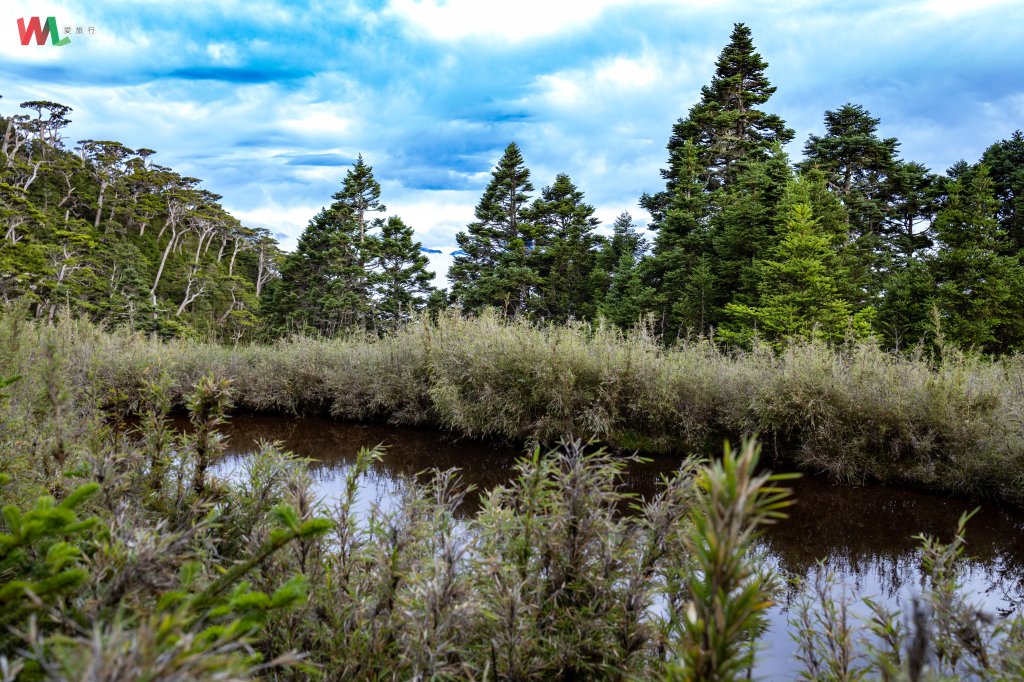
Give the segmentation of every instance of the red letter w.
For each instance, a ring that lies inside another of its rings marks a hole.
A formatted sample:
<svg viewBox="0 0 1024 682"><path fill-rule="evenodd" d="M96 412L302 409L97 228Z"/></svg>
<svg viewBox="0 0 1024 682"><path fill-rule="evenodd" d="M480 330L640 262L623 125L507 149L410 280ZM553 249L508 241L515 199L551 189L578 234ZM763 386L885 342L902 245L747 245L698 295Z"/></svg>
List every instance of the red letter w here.
<svg viewBox="0 0 1024 682"><path fill-rule="evenodd" d="M39 17L30 17L27 27L23 18L18 18L18 28L22 45L28 45L33 35L38 45L43 45L49 36L50 28L49 23L44 24Z"/></svg>

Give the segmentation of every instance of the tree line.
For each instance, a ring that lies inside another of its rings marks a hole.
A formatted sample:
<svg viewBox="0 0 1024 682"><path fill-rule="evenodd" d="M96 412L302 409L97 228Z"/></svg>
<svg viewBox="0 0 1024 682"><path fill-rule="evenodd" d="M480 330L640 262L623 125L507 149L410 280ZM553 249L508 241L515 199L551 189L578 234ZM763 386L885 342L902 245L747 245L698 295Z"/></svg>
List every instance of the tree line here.
<svg viewBox="0 0 1024 682"><path fill-rule="evenodd" d="M283 254L268 229L246 227L220 205L220 196L200 186L201 181L154 162L152 149L132 149L116 141L87 139L69 147L64 138L72 108L52 101L31 101L20 104L22 112L0 119L0 220L5 233L0 243L0 300L9 304L18 300L33 316L51 320L61 306L111 326L125 326L166 336L211 336L238 340L259 327L259 300L266 285L276 277L277 263Z"/></svg>
<svg viewBox="0 0 1024 682"><path fill-rule="evenodd" d="M755 335L774 343L796 336L838 341L872 334L894 349L937 339L996 352L1019 348L1024 337L1024 210L1024 139L1019 131L988 148L979 163L957 162L943 176L899 157L899 141L878 136L879 119L851 102L825 114L825 134L808 136L800 163L793 164L782 147L796 135L780 117L763 109L775 91L765 73L767 65L754 48L749 28L737 23L698 102L672 127L664 189L639 200L652 217L653 244L649 250L626 212L615 221L611 238L596 236L593 210L567 176L561 174L532 201L530 174L515 143L506 149L476 210L476 220L457 236L461 251L450 271L452 300L468 311L494 305L511 314L558 320L602 317L625 327L646 315L665 337L711 336L728 343L749 344Z"/></svg>
<svg viewBox="0 0 1024 682"><path fill-rule="evenodd" d="M414 230L397 215L386 216L379 183L360 155L329 204L310 220L293 252L283 253L268 229L245 227L219 205L220 197L152 160L153 150L133 150L113 141L82 140L71 150L62 141L70 108L53 102L25 102L23 113L0 119L0 215L7 232L0 246L0 298L24 299L35 316L51 318L62 305L98 320L172 336L195 335L237 340L293 333L387 332L418 311L455 305L470 314L492 306L509 315L558 322L603 319L626 328L643 319L666 339L702 336L746 346L756 337L778 344L796 336L829 340L873 336L890 349L946 341L997 353L1019 348L1024 340L1024 139L1020 131L988 148L978 163L958 162L941 174L900 156L898 139L879 136L880 121L861 105L848 103L824 114L825 134L809 136L795 165L783 149L796 133L765 107L775 92L747 27L737 23L699 100L671 129L663 190L641 196L638 204L651 215L649 243L625 210L604 236L583 191L564 172L537 193L519 146L507 145L475 210L475 218L457 237L459 248L448 275L451 290L435 289Z"/></svg>

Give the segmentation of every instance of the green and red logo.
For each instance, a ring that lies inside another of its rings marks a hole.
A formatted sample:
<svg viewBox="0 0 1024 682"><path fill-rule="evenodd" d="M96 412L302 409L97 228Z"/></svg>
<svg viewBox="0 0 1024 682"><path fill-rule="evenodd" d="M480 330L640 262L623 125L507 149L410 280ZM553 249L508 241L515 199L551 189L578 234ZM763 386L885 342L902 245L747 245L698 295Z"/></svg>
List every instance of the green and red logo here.
<svg viewBox="0 0 1024 682"><path fill-rule="evenodd" d="M20 39L23 46L28 46L34 37L37 45L44 45L48 37L54 46L63 46L70 43L70 37L60 37L55 16L49 16L44 23L39 16L31 17L27 22L23 17L17 20Z"/></svg>

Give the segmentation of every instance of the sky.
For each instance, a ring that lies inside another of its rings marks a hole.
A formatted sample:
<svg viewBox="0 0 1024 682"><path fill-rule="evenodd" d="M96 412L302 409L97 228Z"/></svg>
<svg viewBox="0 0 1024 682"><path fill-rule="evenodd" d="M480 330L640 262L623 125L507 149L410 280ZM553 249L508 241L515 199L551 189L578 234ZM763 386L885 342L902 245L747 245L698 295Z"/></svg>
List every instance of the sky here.
<svg viewBox="0 0 1024 682"><path fill-rule="evenodd" d="M358 153L374 168L389 215L401 215L431 254L431 267L442 274L506 144L518 142L538 192L561 172L568 173L608 228L617 214L629 210L640 226L649 218L636 203L642 193L659 191L671 125L695 104L736 21L749 25L777 92L764 108L783 117L798 134L787 150L796 161L809 134L823 133L823 113L852 101L881 119L879 134L900 139L902 157L941 172L960 159L976 161L987 146L1024 127L1024 5L1021 0L931 0L829 3L797 1L661 0L447 0L218 0L163 2L155 0L3 0L0 14L0 113L10 115L21 101L47 99L74 107L67 139L115 139L133 148L155 149L154 161L204 181L204 187L223 196L222 205L249 225L267 227L290 249L310 218L329 202ZM20 45L17 18L54 16L62 34L71 26L70 44Z"/></svg>

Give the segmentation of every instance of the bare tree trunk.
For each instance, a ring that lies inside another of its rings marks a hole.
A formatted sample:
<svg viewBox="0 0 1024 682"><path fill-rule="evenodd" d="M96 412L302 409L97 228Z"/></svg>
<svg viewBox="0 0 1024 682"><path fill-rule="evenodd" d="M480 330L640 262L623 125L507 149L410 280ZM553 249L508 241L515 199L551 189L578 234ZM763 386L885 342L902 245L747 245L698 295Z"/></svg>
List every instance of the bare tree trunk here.
<svg viewBox="0 0 1024 682"><path fill-rule="evenodd" d="M157 304L156 295L157 288L168 257L178 236L176 226L171 224L171 237L163 252L161 260L150 293L151 301L154 306Z"/></svg>
<svg viewBox="0 0 1024 682"><path fill-rule="evenodd" d="M233 269L236 261L236 257L240 250L241 239L237 237L234 241L232 255L229 264L229 276L233 276Z"/></svg>
<svg viewBox="0 0 1024 682"><path fill-rule="evenodd" d="M206 283L203 279L199 281L199 285L195 292L192 292L192 287L196 282L195 276L198 269L194 266L190 272L188 277L185 295L175 315L179 317L186 307L193 302L204 293L206 287Z"/></svg>
<svg viewBox="0 0 1024 682"><path fill-rule="evenodd" d="M256 296L260 297L263 285L269 280L269 268L266 267L266 251L265 246L261 246L258 262L258 267L256 281Z"/></svg>
<svg viewBox="0 0 1024 682"><path fill-rule="evenodd" d="M194 265L198 265L204 242L209 238L212 239L213 229L208 227L200 232L194 261Z"/></svg>
<svg viewBox="0 0 1024 682"><path fill-rule="evenodd" d="M104 194L108 184L105 180L101 180L100 185L100 191L98 197L98 207L94 223L94 228L98 228L99 223L101 220L103 210L104 198Z"/></svg>
<svg viewBox="0 0 1024 682"><path fill-rule="evenodd" d="M41 158L40 161L33 165L33 170L32 174L25 183L22 188L23 190L27 192L30 186L31 186L38 176L39 169L43 162Z"/></svg>

